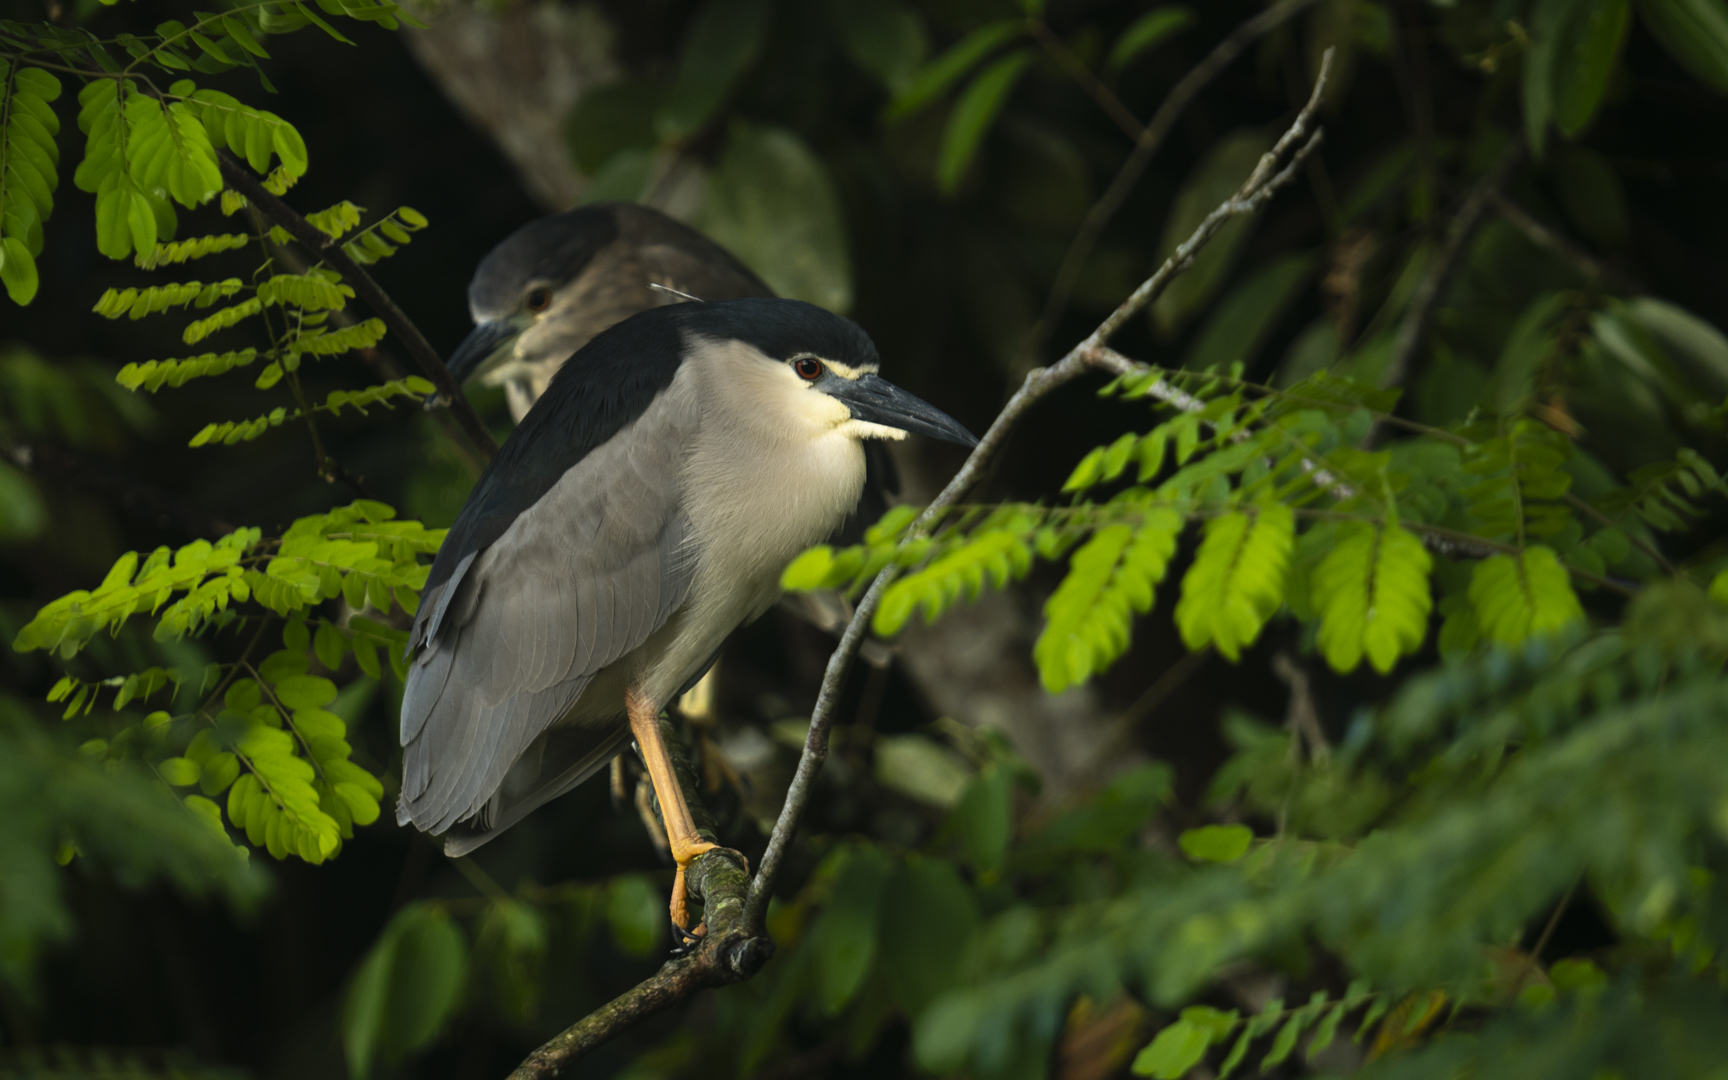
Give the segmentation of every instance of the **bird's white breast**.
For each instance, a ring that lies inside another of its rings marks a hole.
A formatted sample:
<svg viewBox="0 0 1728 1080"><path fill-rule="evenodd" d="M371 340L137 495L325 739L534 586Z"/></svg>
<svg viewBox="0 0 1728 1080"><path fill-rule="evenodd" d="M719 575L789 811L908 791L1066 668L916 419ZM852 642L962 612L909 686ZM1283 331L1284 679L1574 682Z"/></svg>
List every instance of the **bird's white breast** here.
<svg viewBox="0 0 1728 1080"><path fill-rule="evenodd" d="M683 365L668 392L697 394L702 417L683 469L683 500L694 539L696 565L689 606L678 615L676 636L648 681L677 688L693 666L702 664L732 629L762 613L779 596L779 574L795 555L832 534L859 500L865 476L864 454L843 404L804 385L784 364L769 363L746 344L730 342L705 345Z"/></svg>

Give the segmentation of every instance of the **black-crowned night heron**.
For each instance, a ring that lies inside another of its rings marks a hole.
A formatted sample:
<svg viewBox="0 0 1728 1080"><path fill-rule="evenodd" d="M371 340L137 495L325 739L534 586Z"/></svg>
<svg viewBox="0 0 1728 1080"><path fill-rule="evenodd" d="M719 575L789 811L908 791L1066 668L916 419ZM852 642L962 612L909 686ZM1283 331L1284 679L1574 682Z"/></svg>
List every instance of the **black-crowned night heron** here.
<svg viewBox="0 0 1728 1080"><path fill-rule="evenodd" d="M597 333L638 312L688 300L723 300L774 296L773 291L730 252L701 233L653 208L626 202L596 202L522 225L497 245L478 264L467 291L474 328L447 361L457 384L475 381L504 386L512 415L520 422L559 368ZM857 510L836 533L836 542L853 543L861 538L863 528L879 517L900 485L893 461L879 445L866 449L867 481ZM835 611L804 612L832 629Z"/></svg>
<svg viewBox="0 0 1728 1080"><path fill-rule="evenodd" d="M624 202L600 202L525 224L497 245L477 266L467 294L475 327L450 358L448 366L458 384L473 379L505 387L512 413L519 421L565 361L602 330L642 310L680 302L679 292L710 301L773 296L772 290L724 248L693 229L652 208Z"/></svg>
<svg viewBox="0 0 1728 1080"><path fill-rule="evenodd" d="M483 474L434 561L411 633L412 660L400 715L405 768L397 821L444 835L447 854L465 854L594 773L634 737L647 766L679 873L672 897L673 922L685 927L683 867L714 845L699 838L659 734L659 712L703 673L728 635L775 602L782 570L795 554L830 535L856 504L865 478L864 439L903 439L908 431L970 446L975 439L953 419L878 376L876 348L861 328L841 317L799 300L749 299L654 307L600 333L565 364Z"/></svg>

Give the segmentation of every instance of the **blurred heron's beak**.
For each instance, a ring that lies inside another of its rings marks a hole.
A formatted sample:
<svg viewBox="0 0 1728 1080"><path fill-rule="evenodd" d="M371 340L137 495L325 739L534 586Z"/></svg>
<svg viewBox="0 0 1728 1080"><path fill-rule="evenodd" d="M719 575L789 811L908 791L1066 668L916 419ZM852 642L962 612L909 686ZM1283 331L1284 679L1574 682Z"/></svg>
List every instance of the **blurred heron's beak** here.
<svg viewBox="0 0 1728 1080"><path fill-rule="evenodd" d="M511 355L512 348L523 327L512 320L501 319L479 323L467 336L447 361L449 371L459 385L468 382L501 363Z"/></svg>
<svg viewBox="0 0 1728 1080"><path fill-rule="evenodd" d="M835 377L822 383L821 388L846 406L854 419L927 436L968 447L977 445L978 440L954 419L924 401L873 373L867 373L854 380Z"/></svg>
<svg viewBox="0 0 1728 1080"><path fill-rule="evenodd" d="M508 319L481 322L469 333L445 363L457 386L463 385L501 364L512 355L514 343L524 327ZM434 394L425 400L425 408L430 409L447 404L440 395Z"/></svg>

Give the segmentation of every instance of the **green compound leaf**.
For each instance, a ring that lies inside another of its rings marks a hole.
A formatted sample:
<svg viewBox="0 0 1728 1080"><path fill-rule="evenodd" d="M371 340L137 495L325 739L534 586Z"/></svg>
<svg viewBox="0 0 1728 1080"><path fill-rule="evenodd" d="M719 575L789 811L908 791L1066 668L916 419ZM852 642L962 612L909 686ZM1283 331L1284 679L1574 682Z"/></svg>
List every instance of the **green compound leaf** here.
<svg viewBox="0 0 1728 1080"><path fill-rule="evenodd" d="M1355 670L1365 655L1376 670L1385 675L1401 656L1417 652L1425 636L1432 602L1428 578L1433 562L1419 539L1396 524L1381 528L1371 523L1351 522L1341 526L1331 549L1312 573L1310 581L1314 606L1320 617L1319 645L1329 664L1341 674Z"/></svg>
<svg viewBox="0 0 1728 1080"><path fill-rule="evenodd" d="M1238 510L1208 521L1200 550L1182 582L1182 595L1174 616L1187 648L1196 651L1211 643L1228 659L1238 660L1242 649L1254 642L1264 624L1282 602L1293 541L1294 517L1290 509L1278 503L1260 504L1252 515Z"/></svg>
<svg viewBox="0 0 1728 1080"><path fill-rule="evenodd" d="M53 194L58 185L59 150L55 140L60 124L49 103L59 97L62 85L53 75L35 68L21 67L0 59L0 278L13 302L24 306L33 300L40 282L34 258L42 251L42 226L53 210Z"/></svg>
<svg viewBox="0 0 1728 1080"><path fill-rule="evenodd" d="M1082 683L1108 667L1129 646L1132 617L1152 610L1155 586L1163 579L1184 521L1176 512L1162 508L1150 510L1141 526L1115 525L1100 531L1071 557L1069 573L1044 607L1047 622L1033 649L1043 685L1051 694Z"/></svg>
<svg viewBox="0 0 1728 1080"><path fill-rule="evenodd" d="M1584 618L1584 613L1567 571L1552 548L1536 545L1517 555L1501 554L1482 560L1474 569L1468 593L1481 632L1497 643L1511 648L1535 637L1552 633Z"/></svg>

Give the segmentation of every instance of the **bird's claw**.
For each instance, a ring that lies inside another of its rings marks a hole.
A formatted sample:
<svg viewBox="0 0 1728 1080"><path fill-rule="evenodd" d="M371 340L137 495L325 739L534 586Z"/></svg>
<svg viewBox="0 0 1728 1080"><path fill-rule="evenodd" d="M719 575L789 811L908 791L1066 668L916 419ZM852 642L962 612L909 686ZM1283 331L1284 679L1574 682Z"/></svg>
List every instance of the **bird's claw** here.
<svg viewBox="0 0 1728 1080"><path fill-rule="evenodd" d="M678 940L670 951L670 955L674 958L685 956L695 951L707 933L705 923L699 924L692 929L687 929L674 920L671 925Z"/></svg>

